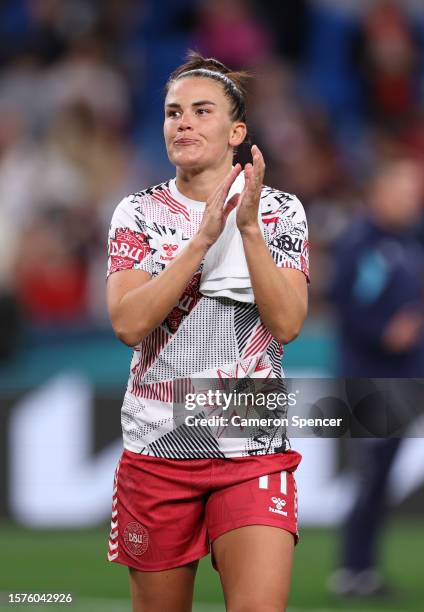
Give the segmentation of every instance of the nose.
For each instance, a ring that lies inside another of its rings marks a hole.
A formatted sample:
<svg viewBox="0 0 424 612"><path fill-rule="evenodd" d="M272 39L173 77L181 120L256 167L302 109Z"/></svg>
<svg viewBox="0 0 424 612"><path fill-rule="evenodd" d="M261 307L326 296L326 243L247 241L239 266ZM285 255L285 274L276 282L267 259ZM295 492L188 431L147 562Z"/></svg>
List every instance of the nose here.
<svg viewBox="0 0 424 612"><path fill-rule="evenodd" d="M183 113L181 116L180 121L178 127L178 131L181 132L186 130L190 130L193 128L192 127L189 116L188 117L187 113Z"/></svg>

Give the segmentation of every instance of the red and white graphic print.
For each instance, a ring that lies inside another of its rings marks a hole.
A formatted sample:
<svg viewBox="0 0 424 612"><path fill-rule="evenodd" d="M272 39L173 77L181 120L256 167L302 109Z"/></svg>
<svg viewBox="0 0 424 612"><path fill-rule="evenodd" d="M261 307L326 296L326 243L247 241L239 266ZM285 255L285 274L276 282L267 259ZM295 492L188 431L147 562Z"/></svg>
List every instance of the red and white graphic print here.
<svg viewBox="0 0 424 612"><path fill-rule="evenodd" d="M300 268L303 273L308 277L309 277L309 241L305 239L303 242L303 245L300 260Z"/></svg>
<svg viewBox="0 0 424 612"><path fill-rule="evenodd" d="M109 257L110 255L109 273L121 270L132 269L136 263L140 263L150 251L150 247L147 242L146 235L140 232L137 232L127 227L123 228L117 228L114 237L109 240Z"/></svg>
<svg viewBox="0 0 424 612"><path fill-rule="evenodd" d="M181 251L188 242L188 238L184 236L182 231L178 228L169 228L156 222L146 225L146 227L148 234L148 241L154 261L162 268L167 265L168 262L173 260Z"/></svg>
<svg viewBox="0 0 424 612"><path fill-rule="evenodd" d="M275 200L268 200L265 204L265 209L266 210L262 209L261 218L263 224L268 227L272 233L275 232L276 228L281 216L280 209L280 203Z"/></svg>
<svg viewBox="0 0 424 612"><path fill-rule="evenodd" d="M160 185L158 188L152 191L152 197L160 202L169 208L171 212L177 215L181 215L188 221L190 221L190 214L188 209L186 205L178 201L172 196L168 187L164 185Z"/></svg>
<svg viewBox="0 0 424 612"><path fill-rule="evenodd" d="M205 429L197 431L184 426L174 417L175 385L182 380L189 389L191 383L214 377L217 381L230 378L247 380L251 378L262 379L268 384L283 377L281 360L283 346L262 323L256 304L246 304L226 298L209 298L199 293L202 267L201 262L176 304L163 321L135 347L122 412L122 426L125 449L146 455L179 459L244 456L269 453L285 447L285 437L276 435L229 438L224 436L218 440ZM117 207L113 216L109 233L110 245L109 273L135 268L145 270L154 278L161 274L168 264L180 255L201 224L204 210L201 202L195 202L180 194L174 179L125 198ZM264 239L277 266L295 268L308 275L307 221L302 206L296 196L263 186L260 203ZM148 538L141 528L133 525L127 532L127 546L145 546Z"/></svg>
<svg viewBox="0 0 424 612"><path fill-rule="evenodd" d="M174 334L178 329L184 317L188 315L200 300L202 296L199 291L201 274L200 273L196 273L191 280L184 291L183 295L180 298L178 305L171 311L166 320L170 330Z"/></svg>
<svg viewBox="0 0 424 612"><path fill-rule="evenodd" d="M176 252L178 248L178 244L172 243L165 243L162 245L162 249L163 253L162 253L160 258L165 261L169 261L173 259L175 256Z"/></svg>
<svg viewBox="0 0 424 612"><path fill-rule="evenodd" d="M243 356L245 358L250 357L254 355L263 354L265 349L269 346L273 339L273 337L271 333L260 320L257 326L254 330L250 339L246 346Z"/></svg>
<svg viewBox="0 0 424 612"><path fill-rule="evenodd" d="M142 385L143 378L150 367L154 364L164 347L171 337L169 333L161 326L159 326L150 333L143 341L143 350L137 347L138 360L131 370L132 374L132 393L139 396L142 392Z"/></svg>

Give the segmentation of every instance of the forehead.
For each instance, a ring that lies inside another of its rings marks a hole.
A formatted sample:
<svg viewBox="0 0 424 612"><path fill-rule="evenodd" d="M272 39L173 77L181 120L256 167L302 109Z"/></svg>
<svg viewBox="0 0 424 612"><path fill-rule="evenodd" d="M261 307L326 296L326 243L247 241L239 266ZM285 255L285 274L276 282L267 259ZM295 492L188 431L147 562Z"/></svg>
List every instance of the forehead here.
<svg viewBox="0 0 424 612"><path fill-rule="evenodd" d="M206 77L183 77L174 82L170 87L165 100L165 104L175 103L189 105L200 100L209 100L220 106L225 105L229 108L230 105L221 83L213 79Z"/></svg>

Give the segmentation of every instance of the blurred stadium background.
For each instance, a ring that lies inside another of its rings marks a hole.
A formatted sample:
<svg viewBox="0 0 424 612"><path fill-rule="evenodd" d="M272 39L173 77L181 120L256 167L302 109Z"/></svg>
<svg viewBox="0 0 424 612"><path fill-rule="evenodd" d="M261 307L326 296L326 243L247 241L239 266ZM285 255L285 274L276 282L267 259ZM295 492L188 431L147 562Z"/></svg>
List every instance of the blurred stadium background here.
<svg viewBox="0 0 424 612"><path fill-rule="evenodd" d="M113 209L124 195L173 176L162 140L162 92L168 75L183 59L189 47L237 68L246 68L256 75L248 96L251 138L263 149L267 165L266 183L299 195L309 219L312 258L309 319L301 336L286 349L286 372L293 376L332 376L338 363L335 318L327 297L332 265L330 246L363 208L363 188L370 169L391 154L404 153L424 163L424 6L421 0L392 2L339 0L177 0L5 0L0 5L0 538L3 563L0 572L0 609L8 609L8 592L72 592L77 610L115 612L130 610L126 570L105 562L113 471L120 452L120 403L125 387L131 352L112 336L105 307L106 234ZM383 566L400 591L389 601L342 602L329 596L324 585L337 560L337 529L352 500L353 478L345 463L343 444L335 439L296 440L296 447L305 457L298 473L302 542L297 551L290 610L424 610L424 586L422 565L424 461L422 439L406 439L392 473L391 497L394 508L382 550ZM195 611L224 610L218 579L206 559L200 566Z"/></svg>

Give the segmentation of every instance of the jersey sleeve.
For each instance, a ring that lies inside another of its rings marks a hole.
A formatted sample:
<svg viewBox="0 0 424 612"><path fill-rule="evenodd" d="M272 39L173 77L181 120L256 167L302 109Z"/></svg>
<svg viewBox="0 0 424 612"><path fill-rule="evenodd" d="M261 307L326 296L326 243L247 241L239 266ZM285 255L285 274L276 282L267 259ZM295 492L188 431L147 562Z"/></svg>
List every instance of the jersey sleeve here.
<svg viewBox="0 0 424 612"><path fill-rule="evenodd" d="M136 202L134 196L128 196L119 203L114 212L109 229L108 242L108 254L107 277L111 274L118 271L136 269L145 271L151 274L153 269L151 251L147 238L146 224L143 212L140 204Z"/></svg>
<svg viewBox="0 0 424 612"><path fill-rule="evenodd" d="M269 247L273 258L278 267L284 268L285 267L297 269L303 272L309 283L309 252L308 229L307 221L304 209L297 196L280 193L280 196L276 195L274 196L280 204L273 217L268 215L268 220L272 219L275 223L275 229L269 238ZM266 220L266 214L263 218L263 224Z"/></svg>

